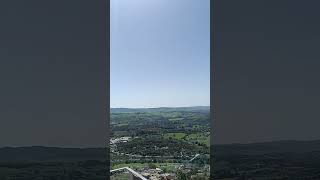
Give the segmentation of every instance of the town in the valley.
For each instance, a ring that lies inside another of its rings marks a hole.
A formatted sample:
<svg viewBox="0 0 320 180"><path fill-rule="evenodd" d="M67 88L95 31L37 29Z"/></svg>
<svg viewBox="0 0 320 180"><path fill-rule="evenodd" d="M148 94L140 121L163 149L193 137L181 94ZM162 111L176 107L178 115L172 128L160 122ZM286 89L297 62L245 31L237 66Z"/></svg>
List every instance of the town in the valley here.
<svg viewBox="0 0 320 180"><path fill-rule="evenodd" d="M175 179L209 179L210 166L209 165L209 148L210 134L209 123L210 115L209 107L199 107L175 108L126 109L122 108L111 110L111 130L112 130L110 142L112 179L124 179L132 174L130 171L150 180Z"/></svg>

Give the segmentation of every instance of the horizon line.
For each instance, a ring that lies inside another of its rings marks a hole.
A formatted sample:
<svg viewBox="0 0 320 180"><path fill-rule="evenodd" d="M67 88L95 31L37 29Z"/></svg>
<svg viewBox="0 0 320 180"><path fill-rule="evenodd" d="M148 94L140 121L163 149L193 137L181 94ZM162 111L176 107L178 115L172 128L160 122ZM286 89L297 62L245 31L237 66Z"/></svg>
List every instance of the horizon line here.
<svg viewBox="0 0 320 180"><path fill-rule="evenodd" d="M159 108L181 108L196 107L210 107L210 105L194 105L192 106L155 106L151 107L153 106L139 107L110 107L110 109L119 108L134 109L139 109L143 108L144 109Z"/></svg>

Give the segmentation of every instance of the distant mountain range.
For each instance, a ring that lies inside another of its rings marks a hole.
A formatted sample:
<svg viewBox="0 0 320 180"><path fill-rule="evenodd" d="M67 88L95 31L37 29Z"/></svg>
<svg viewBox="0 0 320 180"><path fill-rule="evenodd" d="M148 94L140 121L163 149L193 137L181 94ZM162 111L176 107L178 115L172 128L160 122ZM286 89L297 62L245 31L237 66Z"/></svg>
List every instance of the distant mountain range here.
<svg viewBox="0 0 320 180"><path fill-rule="evenodd" d="M164 112L181 111L208 111L210 110L210 106L194 106L190 107L167 107L149 108L111 108L111 113L127 113L144 112Z"/></svg>

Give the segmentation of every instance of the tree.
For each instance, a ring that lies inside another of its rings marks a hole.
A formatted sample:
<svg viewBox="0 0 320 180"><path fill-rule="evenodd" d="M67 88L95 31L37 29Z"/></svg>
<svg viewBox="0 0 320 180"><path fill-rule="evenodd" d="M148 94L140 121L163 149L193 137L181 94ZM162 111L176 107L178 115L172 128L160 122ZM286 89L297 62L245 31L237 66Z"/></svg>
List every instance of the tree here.
<svg viewBox="0 0 320 180"><path fill-rule="evenodd" d="M157 167L155 164L151 163L147 165L149 166L148 167L151 169L156 169Z"/></svg>
<svg viewBox="0 0 320 180"><path fill-rule="evenodd" d="M177 180L188 180L189 179L186 173L183 172L179 170L177 173Z"/></svg>

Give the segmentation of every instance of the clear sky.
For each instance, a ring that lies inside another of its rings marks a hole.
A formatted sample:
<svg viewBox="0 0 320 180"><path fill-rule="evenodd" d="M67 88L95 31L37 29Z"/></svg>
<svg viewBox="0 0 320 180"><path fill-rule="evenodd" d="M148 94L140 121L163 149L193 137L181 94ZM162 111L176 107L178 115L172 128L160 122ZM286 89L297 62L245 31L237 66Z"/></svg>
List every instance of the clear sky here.
<svg viewBox="0 0 320 180"><path fill-rule="evenodd" d="M210 13L209 0L111 0L111 92L111 107L166 107L188 106L209 105L210 95Z"/></svg>

